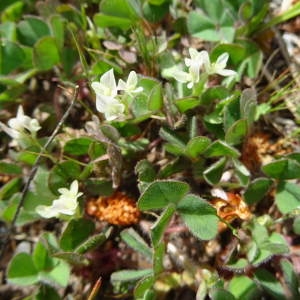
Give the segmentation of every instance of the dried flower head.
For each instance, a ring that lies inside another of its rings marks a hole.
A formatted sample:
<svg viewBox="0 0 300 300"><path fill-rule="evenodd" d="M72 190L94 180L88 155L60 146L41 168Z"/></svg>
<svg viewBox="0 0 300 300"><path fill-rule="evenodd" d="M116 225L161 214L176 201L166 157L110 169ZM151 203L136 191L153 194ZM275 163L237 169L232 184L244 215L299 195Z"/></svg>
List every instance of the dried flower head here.
<svg viewBox="0 0 300 300"><path fill-rule="evenodd" d="M140 212L138 209L134 200L126 195L120 192L115 192L112 196L106 197L100 197L96 199L89 200L86 206L86 211L88 215L93 216L97 218L102 221L105 221L111 224L123 226L127 226L132 224L136 224L139 220L140 216Z"/></svg>
<svg viewBox="0 0 300 300"><path fill-rule="evenodd" d="M226 194L226 200L224 196L224 198L214 198L211 202L211 204L215 207L217 211L217 215L224 220L229 223L236 219L247 220L251 219L251 213L247 205L243 200L239 194L236 194L228 192ZM227 227L225 223L219 223L219 231L223 230Z"/></svg>

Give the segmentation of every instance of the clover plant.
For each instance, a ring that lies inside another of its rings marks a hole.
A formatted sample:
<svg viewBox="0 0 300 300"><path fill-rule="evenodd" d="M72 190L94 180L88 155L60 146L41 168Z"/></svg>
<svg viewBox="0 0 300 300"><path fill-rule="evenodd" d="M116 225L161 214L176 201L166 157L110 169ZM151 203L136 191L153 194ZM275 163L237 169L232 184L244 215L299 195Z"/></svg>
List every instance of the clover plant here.
<svg viewBox="0 0 300 300"><path fill-rule="evenodd" d="M187 286L192 290L196 299L253 299L272 297L276 299L299 299L299 278L293 267L291 241L300 231L299 211L300 203L300 155L293 150L273 156L270 161L258 162L256 148L249 143L264 115L272 111L272 102L265 112L260 105L260 87L243 83L245 76L255 79L261 71L264 60L263 50L257 40L262 32L299 14L300 5L296 4L281 16L271 17L269 1L247 0L197 0L190 3L173 0L118 0L55 2L15 1L0 3L1 35L0 63L1 151L0 172L5 179L0 190L1 219L7 224L3 233L2 254L11 246L10 240L17 242L16 230L39 226L38 237L27 237L34 244L31 250L24 250L19 246L7 265L6 278L8 283L21 286L36 286L33 294L23 299L63 299L71 276L75 274L92 287L79 297L96 300L97 293L129 295L130 299L163 299L168 292ZM144 262L145 267L118 265L122 250L116 250L116 244L125 246ZM184 235L195 242L192 247L199 246L198 257L208 257L205 262L188 256L176 243ZM130 224L128 214L133 209L140 220L138 224ZM118 218L128 218L123 223L109 222L119 212ZM106 223L91 217L100 216L100 208L106 216ZM168 267L170 260L174 261L172 268ZM180 232L172 236L172 229ZM102 288L100 278L106 281ZM128 200L128 195L137 201Z"/></svg>

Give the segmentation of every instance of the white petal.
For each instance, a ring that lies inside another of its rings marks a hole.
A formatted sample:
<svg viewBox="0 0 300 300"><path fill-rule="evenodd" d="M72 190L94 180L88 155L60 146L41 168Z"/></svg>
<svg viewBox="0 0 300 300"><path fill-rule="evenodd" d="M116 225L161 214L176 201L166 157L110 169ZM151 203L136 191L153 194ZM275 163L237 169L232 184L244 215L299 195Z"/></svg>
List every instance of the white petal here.
<svg viewBox="0 0 300 300"><path fill-rule="evenodd" d="M40 205L36 207L36 212L40 215L45 218L49 218L56 217L59 215L59 212L52 208L54 207L51 206Z"/></svg>
<svg viewBox="0 0 300 300"><path fill-rule="evenodd" d="M103 74L100 79L100 83L104 86L110 91L108 96L112 96L113 97L117 95L117 88L115 79L113 69L110 69L110 70Z"/></svg>
<svg viewBox="0 0 300 300"><path fill-rule="evenodd" d="M79 181L75 180L71 183L70 188L70 190L72 194L77 194L78 192L78 182Z"/></svg>
<svg viewBox="0 0 300 300"><path fill-rule="evenodd" d="M91 86L97 95L98 94L102 94L103 92L103 87L101 83L97 82L93 82L92 81Z"/></svg>
<svg viewBox="0 0 300 300"><path fill-rule="evenodd" d="M189 82L187 85L188 90L189 89L193 89L192 88L194 84L193 82Z"/></svg>
<svg viewBox="0 0 300 300"><path fill-rule="evenodd" d="M216 63L215 63L217 67L218 68L222 68L223 70L226 66L229 56L229 54L228 53L224 53L220 55L217 59Z"/></svg>
<svg viewBox="0 0 300 300"><path fill-rule="evenodd" d="M53 210L58 212L59 213L69 215L73 215L75 212L78 205L77 200L72 198L69 198L61 197L58 199L53 201L52 208Z"/></svg>
<svg viewBox="0 0 300 300"><path fill-rule="evenodd" d="M216 73L222 76L233 76L237 74L238 73L232 70L227 69L223 69L221 70L217 70Z"/></svg>
<svg viewBox="0 0 300 300"><path fill-rule="evenodd" d="M128 86L133 86L134 88L137 84L138 80L137 75L135 71L131 71L128 76L127 83Z"/></svg>
<svg viewBox="0 0 300 300"><path fill-rule="evenodd" d="M31 119L28 130L32 133L36 132L41 129L41 127L36 119Z"/></svg>
<svg viewBox="0 0 300 300"><path fill-rule="evenodd" d="M201 51L201 55L204 67L206 72L209 72L211 68L211 64L208 52L206 51Z"/></svg>
<svg viewBox="0 0 300 300"><path fill-rule="evenodd" d="M143 87L139 87L135 89L131 92L134 93L139 93L143 91Z"/></svg>
<svg viewBox="0 0 300 300"><path fill-rule="evenodd" d="M22 106L20 105L19 105L17 113L17 116L15 117L19 118L23 116L24 116L24 111Z"/></svg>
<svg viewBox="0 0 300 300"><path fill-rule="evenodd" d="M127 85L126 82L121 79L119 79L117 87L118 90L126 90L127 89Z"/></svg>
<svg viewBox="0 0 300 300"><path fill-rule="evenodd" d="M121 103L120 103L116 100L111 103L110 104L107 108L107 110L103 113L105 114L105 118L109 121L111 121L120 117L124 115L123 114L125 110L125 106Z"/></svg>
<svg viewBox="0 0 300 300"><path fill-rule="evenodd" d="M5 123L0 122L0 128L7 134L14 139L16 139L20 136L20 132L17 131L11 128L10 128L4 124Z"/></svg>
<svg viewBox="0 0 300 300"><path fill-rule="evenodd" d="M190 79L192 79L190 74L186 72L180 70L176 70L172 75L178 82L186 83L187 82L192 80Z"/></svg>
<svg viewBox="0 0 300 300"><path fill-rule="evenodd" d="M199 54L200 54L197 50L193 48L189 48L188 50L191 58L192 60L198 58Z"/></svg>
<svg viewBox="0 0 300 300"><path fill-rule="evenodd" d="M101 95L97 95L96 100L96 108L99 112L104 113L107 108L107 107L111 101L111 99L115 99L114 98L107 96Z"/></svg>

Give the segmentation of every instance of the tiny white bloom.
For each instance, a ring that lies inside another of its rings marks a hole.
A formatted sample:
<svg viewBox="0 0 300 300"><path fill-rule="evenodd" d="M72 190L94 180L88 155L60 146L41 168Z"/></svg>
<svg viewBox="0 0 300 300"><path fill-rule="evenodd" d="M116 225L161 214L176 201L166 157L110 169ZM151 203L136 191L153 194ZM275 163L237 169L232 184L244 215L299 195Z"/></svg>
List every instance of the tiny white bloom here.
<svg viewBox="0 0 300 300"><path fill-rule="evenodd" d="M13 138L14 140L17 144L21 144L25 141L28 134L35 136L37 131L41 128L37 120L28 116L24 115L24 112L22 106L19 106L16 117L9 120L8 123L9 127L4 124L0 122L0 128Z"/></svg>
<svg viewBox="0 0 300 300"><path fill-rule="evenodd" d="M92 82L92 84L91 85L97 95L98 95L115 98L113 97L117 96L117 89L116 82L114 74L113 69L110 69L110 70L104 73L101 77L99 82Z"/></svg>
<svg viewBox="0 0 300 300"><path fill-rule="evenodd" d="M236 75L236 72L232 70L226 69L225 70L226 66L229 56L229 54L228 53L224 53L220 55L217 59L215 63L211 63L210 60L208 53L205 50L205 53L203 53L203 60L205 72L210 75L213 74L218 74L222 76L231 76Z"/></svg>
<svg viewBox="0 0 300 300"><path fill-rule="evenodd" d="M199 52L193 48L189 48L189 50L190 58L185 58L185 64L188 68L188 72L185 72L177 69L172 72L172 76L179 82L186 83L188 83L187 86L190 90L194 85L194 84L199 82L200 78L200 70L202 66L204 61L203 57L203 53L204 51Z"/></svg>
<svg viewBox="0 0 300 300"><path fill-rule="evenodd" d="M121 79L119 80L117 88L118 90L122 90L126 92L125 93L129 94L138 93L144 90L143 89L142 87L137 87L138 79L137 75L135 71L131 71L128 76L128 78L126 82Z"/></svg>
<svg viewBox="0 0 300 300"><path fill-rule="evenodd" d="M106 119L109 121L122 117L125 110L125 105L120 102L117 98L118 87L117 89L116 81L114 76L113 69L110 70L103 74L100 79L100 82L93 82L91 85L94 90L96 94L96 107L98 111L104 114Z"/></svg>
<svg viewBox="0 0 300 300"><path fill-rule="evenodd" d="M42 217L47 218L57 217L61 214L70 215L74 215L76 211L78 205L77 198L81 196L83 194L80 192L78 192L78 182L79 181L75 180L71 183L70 189L65 188L61 188L58 190L60 194L59 198L54 200L50 206L40 205L36 207L36 212L42 216Z"/></svg>
<svg viewBox="0 0 300 300"><path fill-rule="evenodd" d="M100 107L100 102L98 101L99 106L98 104L97 108L99 111L104 113L106 119L109 121L115 120L115 119L124 117L125 105L121 103L116 99L114 98L104 100L107 102L101 102L101 110L99 109Z"/></svg>

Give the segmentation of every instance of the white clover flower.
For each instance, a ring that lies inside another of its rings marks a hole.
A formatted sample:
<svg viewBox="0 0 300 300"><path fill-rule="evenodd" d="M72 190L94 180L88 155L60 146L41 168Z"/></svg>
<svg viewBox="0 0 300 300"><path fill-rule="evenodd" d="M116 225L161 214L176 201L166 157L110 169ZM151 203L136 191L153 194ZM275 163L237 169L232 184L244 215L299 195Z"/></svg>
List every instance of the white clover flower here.
<svg viewBox="0 0 300 300"><path fill-rule="evenodd" d="M8 123L9 127L4 124L0 122L0 128L13 138L14 142L18 144L23 144L24 140L25 141L29 133L30 135L35 136L37 131L41 128L37 120L28 116L24 115L24 112L22 106L19 106L16 117L9 120Z"/></svg>
<svg viewBox="0 0 300 300"><path fill-rule="evenodd" d="M100 82L92 82L91 86L94 90L96 94L96 109L100 112L104 114L106 119L109 121L122 117L123 117L125 109L125 105L123 104L116 98L118 90L116 83L115 77L112 69L109 70L100 77Z"/></svg>
<svg viewBox="0 0 300 300"><path fill-rule="evenodd" d="M126 82L121 79L119 80L117 88L118 90L122 90L126 93L130 95L136 93L143 91L143 88L141 87L137 87L138 79L137 75L135 71L131 71L129 74Z"/></svg>
<svg viewBox="0 0 300 300"><path fill-rule="evenodd" d="M97 96L99 95L113 98L117 96L117 89L116 82L114 74L113 69L110 69L110 70L103 74L100 79L100 82L92 82L92 84L91 85L95 92Z"/></svg>
<svg viewBox="0 0 300 300"><path fill-rule="evenodd" d="M203 62L204 68L206 73L210 75L213 74L218 74L222 76L231 76L236 75L236 72L232 70L226 69L225 69L229 56L229 54L228 53L224 53L220 55L217 59L215 63L211 63L210 60L209 55L207 51L203 51L206 53L203 53Z"/></svg>
<svg viewBox="0 0 300 300"><path fill-rule="evenodd" d="M40 205L36 207L36 212L42 216L42 217L47 218L57 217L61 214L70 215L74 215L76 211L78 204L77 198L81 196L83 194L80 192L78 192L78 182L79 181L75 180L71 183L70 189L65 188L61 188L57 190L61 194L58 199L54 200L50 206Z"/></svg>
<svg viewBox="0 0 300 300"><path fill-rule="evenodd" d="M203 53L204 51L199 52L193 48L189 48L189 50L190 58L185 58L185 65L189 68L187 73L181 70L175 69L174 69L171 75L179 82L186 83L188 83L187 86L190 90L194 85L194 84L199 82L200 78L200 70L202 66L204 61L203 58Z"/></svg>

